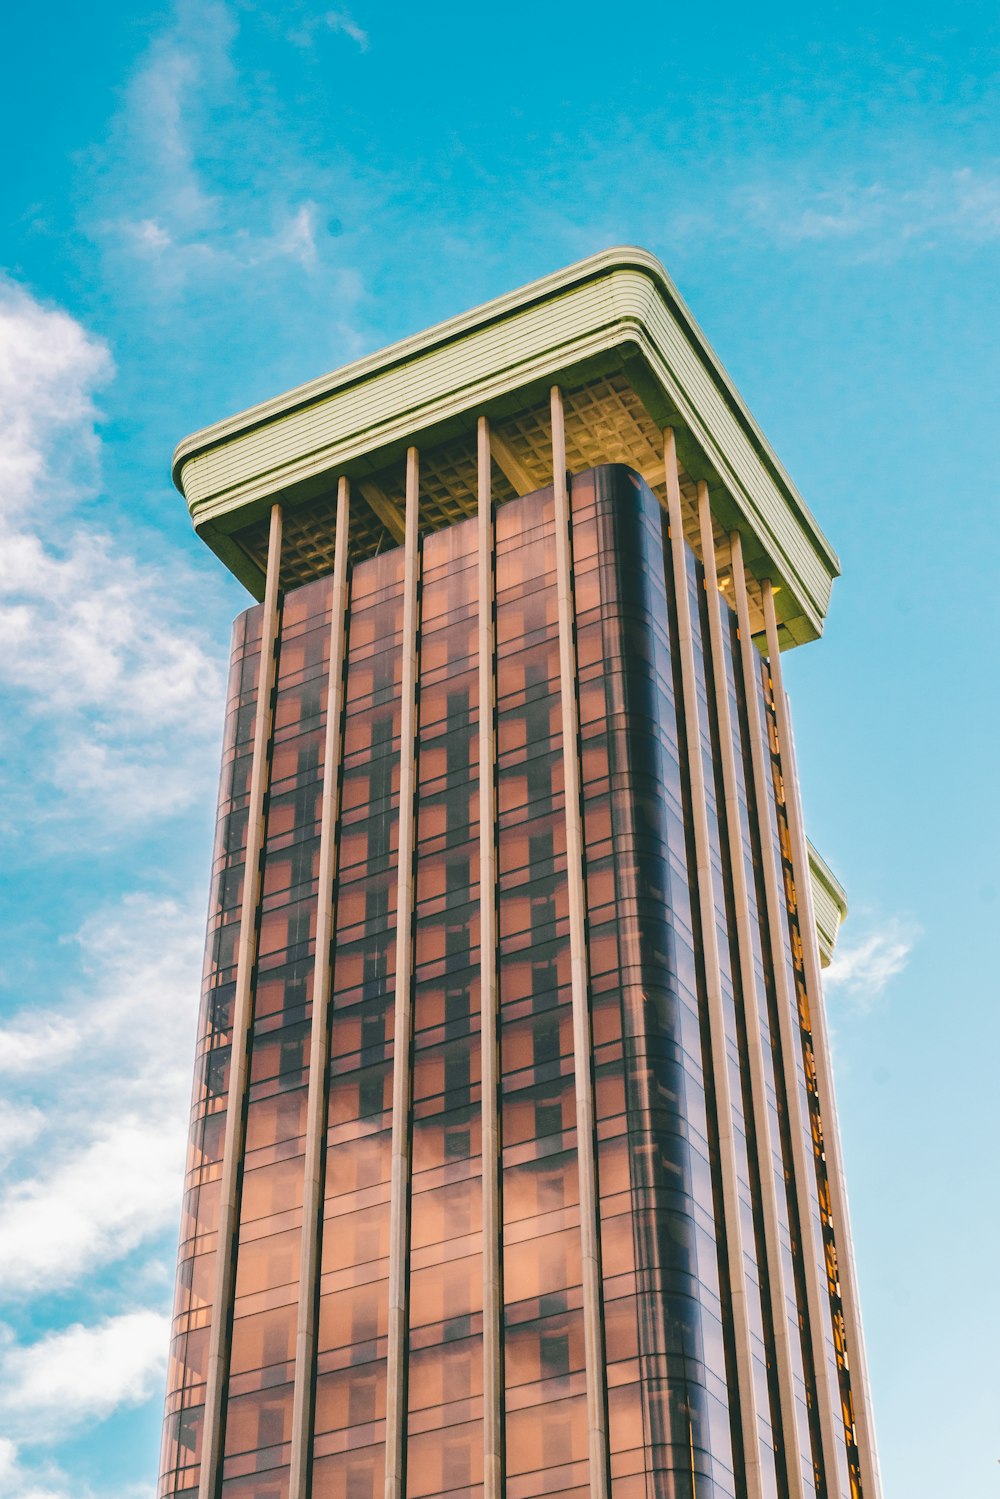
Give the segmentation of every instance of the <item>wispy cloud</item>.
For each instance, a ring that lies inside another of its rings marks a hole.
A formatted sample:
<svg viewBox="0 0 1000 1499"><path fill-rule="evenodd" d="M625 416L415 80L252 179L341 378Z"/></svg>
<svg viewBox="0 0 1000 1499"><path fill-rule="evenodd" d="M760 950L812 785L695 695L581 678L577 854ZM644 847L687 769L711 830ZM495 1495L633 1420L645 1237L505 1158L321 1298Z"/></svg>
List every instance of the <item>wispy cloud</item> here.
<svg viewBox="0 0 1000 1499"><path fill-rule="evenodd" d="M980 245L1000 239L1000 167L1000 163L879 176L868 180L859 175L839 177L824 183L796 172L780 183L764 181L737 188L732 197L738 221L789 248L836 242L865 256L896 254L906 248L921 249Z"/></svg>
<svg viewBox="0 0 1000 1499"><path fill-rule="evenodd" d="M369 49L370 39L368 33L358 24L348 12L341 10L332 10L315 16L309 17L288 33L288 40L301 47L312 47L318 31L324 30L345 36L355 43L363 53Z"/></svg>
<svg viewBox="0 0 1000 1499"><path fill-rule="evenodd" d="M20 1443L11 1438L0 1436L0 1499L155 1499L153 1485L128 1483L123 1485L111 1480L102 1483L99 1494L87 1483L67 1473L47 1454L31 1454L35 1460L23 1461Z"/></svg>
<svg viewBox="0 0 1000 1499"><path fill-rule="evenodd" d="M832 962L823 975L826 989L840 991L858 1009L867 1010L877 1001L892 980L903 972L920 935L920 928L913 922L894 917L863 936L838 942Z"/></svg>
<svg viewBox="0 0 1000 1499"><path fill-rule="evenodd" d="M62 310L45 306L7 279L0 282L0 516L0 680L20 709L19 733L25 748L16 799L8 795L2 810L7 821L21 823L45 795L48 817L82 814L100 807L105 825L172 813L204 789L202 754L217 734L222 678L220 659L208 653L201 630L180 601L194 592L183 565L142 557L90 519L100 480L97 392L112 378L113 364L108 348Z"/></svg>
<svg viewBox="0 0 1000 1499"><path fill-rule="evenodd" d="M631 118L582 143L574 162L571 203L565 195L564 139L543 143L521 174L524 189L504 206L518 233L581 256L606 243L634 242L663 248L669 260L706 251L713 257L763 249L811 259L821 253L842 263L885 261L908 255L964 256L1000 241L1000 154L978 152L974 139L891 137L874 130L840 150L825 141L791 138L777 165L773 153L746 139L743 151L720 152L716 140L699 160L692 137L677 151L665 145L671 123L661 116L641 127ZM468 224L482 222L470 211Z"/></svg>
<svg viewBox="0 0 1000 1499"><path fill-rule="evenodd" d="M197 233L192 237L182 233L164 209L165 219L144 219L138 222L124 221L118 226L125 243L131 247L137 257L156 269L161 285L177 287L200 274L212 277L223 270L246 271L262 268L274 262L287 261L309 272L318 266L318 205L311 200L281 209L274 230L262 232L239 226L221 235ZM345 274L343 283L347 291L353 290L353 278Z"/></svg>
<svg viewBox="0 0 1000 1499"><path fill-rule="evenodd" d="M271 276L271 295L282 277L319 277L329 306L336 309L338 324L346 323L363 290L359 272L339 250L341 202L331 211L331 198L344 195L344 172L328 161L319 162L300 153L270 94L239 74L232 55L238 31L236 13L221 0L179 0L171 26L153 41L129 85L122 113L112 127L105 168L98 176L99 221L91 227L122 273L130 264L141 274L131 282L136 293L178 301L208 284L226 289L249 274ZM293 38L306 47L319 29L342 33L365 51L369 38L346 11L329 11L301 23ZM291 280L284 290L301 292Z"/></svg>
<svg viewBox="0 0 1000 1499"><path fill-rule="evenodd" d="M0 1170L8 1159L32 1144L43 1130L46 1118L41 1110L30 1104L15 1105L12 1101L0 1099Z"/></svg>

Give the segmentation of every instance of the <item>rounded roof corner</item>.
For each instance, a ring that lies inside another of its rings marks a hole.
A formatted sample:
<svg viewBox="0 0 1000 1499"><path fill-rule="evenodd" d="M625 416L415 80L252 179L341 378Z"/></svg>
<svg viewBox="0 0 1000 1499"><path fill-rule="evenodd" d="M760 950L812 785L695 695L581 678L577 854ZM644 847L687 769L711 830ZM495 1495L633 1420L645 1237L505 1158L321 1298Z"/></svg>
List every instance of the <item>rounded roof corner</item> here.
<svg viewBox="0 0 1000 1499"><path fill-rule="evenodd" d="M462 402L504 395L581 361L604 358L626 346L644 358L653 381L679 399L682 416L707 440L708 422L724 481L747 502L751 519L780 570L786 557L780 538L788 528L778 512L788 513L796 540L793 550L802 574L793 590L816 634L821 629L832 578L840 572L840 562L658 257L642 246L621 243L607 248L183 437L173 452L170 474L192 517L204 519L245 506L266 488L277 493L313 464L345 462L462 409Z"/></svg>
<svg viewBox="0 0 1000 1499"><path fill-rule="evenodd" d="M608 248L412 335L271 398L186 435L175 447L170 473L175 486L183 496L182 471L186 461L234 435L328 395L338 388L352 384L381 369L406 362L465 336L474 328L503 319L520 310L566 292L576 286L625 269L639 270L658 283L671 299L683 304L666 270L656 256L640 246L622 245Z"/></svg>
<svg viewBox="0 0 1000 1499"><path fill-rule="evenodd" d="M838 910L841 922L847 918L849 911L847 894L841 882L828 863L811 842L807 840L808 857L812 872L819 881Z"/></svg>
<svg viewBox="0 0 1000 1499"><path fill-rule="evenodd" d="M184 438L177 444L172 455L170 472L173 484L180 494L186 499L182 481L182 473L184 465L190 455L188 449L191 438Z"/></svg>

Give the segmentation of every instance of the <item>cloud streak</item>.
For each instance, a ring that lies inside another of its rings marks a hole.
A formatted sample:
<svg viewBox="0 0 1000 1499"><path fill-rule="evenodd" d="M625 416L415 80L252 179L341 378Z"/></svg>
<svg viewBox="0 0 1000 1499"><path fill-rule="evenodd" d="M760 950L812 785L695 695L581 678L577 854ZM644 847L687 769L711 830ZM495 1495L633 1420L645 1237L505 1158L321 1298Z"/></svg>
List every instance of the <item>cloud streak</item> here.
<svg viewBox="0 0 1000 1499"><path fill-rule="evenodd" d="M98 183L103 215L91 228L117 268L127 273L133 294L178 303L211 285L224 295L248 276L267 277L272 296L279 289L302 296L294 278L318 279L327 306L338 307L337 324L345 326L363 291L360 274L335 253L331 216L322 204L343 193L343 172L333 163L302 157L272 98L239 74L232 55L239 28L233 11L220 0L199 4L180 0L171 26L151 44L128 89L124 110L112 127L108 163ZM289 39L309 47L320 28L345 35L364 52L369 37L346 11L330 11L307 20Z"/></svg>
<svg viewBox="0 0 1000 1499"><path fill-rule="evenodd" d="M1000 164L975 167L965 165L908 176L882 177L866 180L859 176L841 178L817 187L814 179L759 183L735 190L733 204L744 230L755 229L785 249L835 243L864 254L892 254L904 250L983 245L1000 240Z"/></svg>
<svg viewBox="0 0 1000 1499"><path fill-rule="evenodd" d="M920 929L913 923L898 918L890 920L866 936L845 942L842 938L838 943L831 963L824 973L824 987L830 991L836 991L848 997L857 1009L869 1010L885 991L892 980L904 971L914 947L920 936Z"/></svg>
<svg viewBox="0 0 1000 1499"><path fill-rule="evenodd" d="M288 40L298 46L306 48L314 46L316 35L320 29L325 29L333 33L343 35L355 43L361 52L367 52L370 44L369 34L358 24L348 12L341 10L332 10L308 19L288 33Z"/></svg>

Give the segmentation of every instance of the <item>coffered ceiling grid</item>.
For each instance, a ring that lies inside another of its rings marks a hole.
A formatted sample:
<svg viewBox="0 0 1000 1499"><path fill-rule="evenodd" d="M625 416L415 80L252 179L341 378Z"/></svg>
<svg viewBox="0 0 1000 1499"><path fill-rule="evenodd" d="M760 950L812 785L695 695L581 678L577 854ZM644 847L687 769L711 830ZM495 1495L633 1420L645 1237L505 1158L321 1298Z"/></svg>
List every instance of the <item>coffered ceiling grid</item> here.
<svg viewBox="0 0 1000 1499"><path fill-rule="evenodd" d="M661 433L623 373L595 379L565 392L567 465L572 474L609 462L625 463L643 476L665 506ZM475 435L469 432L420 452L420 529L438 530L476 513L477 456ZM493 496L500 504L520 492L500 463L510 468L513 455L521 493L526 477L539 490L551 483L551 427L548 401L540 401L497 423L492 431L497 440L492 471ZM332 488L315 499L286 507L283 532L282 585L291 589L332 570L337 492ZM353 486L351 513L351 556L356 562L398 543L364 498L364 487L378 491L402 517L404 506L404 465L398 461ZM696 484L682 470L680 486L685 539L700 556ZM265 517L239 530L233 538L262 569L266 563L268 522ZM720 579L724 593L731 560L727 533L716 518L713 522ZM760 585L747 573L756 614L760 614Z"/></svg>

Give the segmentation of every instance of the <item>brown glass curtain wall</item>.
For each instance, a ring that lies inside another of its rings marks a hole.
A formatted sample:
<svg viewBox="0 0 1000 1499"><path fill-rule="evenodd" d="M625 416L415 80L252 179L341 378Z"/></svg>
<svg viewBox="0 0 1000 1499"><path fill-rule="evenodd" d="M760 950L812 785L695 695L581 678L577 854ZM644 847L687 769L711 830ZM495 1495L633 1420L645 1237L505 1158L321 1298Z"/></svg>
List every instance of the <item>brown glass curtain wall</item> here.
<svg viewBox="0 0 1000 1499"><path fill-rule="evenodd" d="M744 1499L861 1499L862 1487L814 1038L815 981L807 961L775 682L709 570L674 536L656 495L632 469L610 464L497 506L490 501L488 447L481 447L479 516L419 535L419 469L411 453L406 543L267 601L239 617L234 634L159 1499ZM586 1004L589 1055L582 1055L573 983Z"/></svg>

